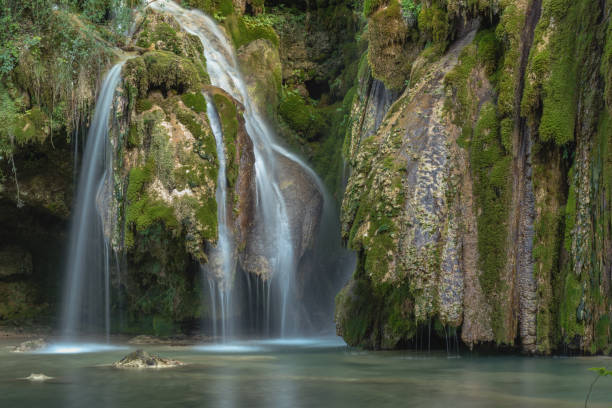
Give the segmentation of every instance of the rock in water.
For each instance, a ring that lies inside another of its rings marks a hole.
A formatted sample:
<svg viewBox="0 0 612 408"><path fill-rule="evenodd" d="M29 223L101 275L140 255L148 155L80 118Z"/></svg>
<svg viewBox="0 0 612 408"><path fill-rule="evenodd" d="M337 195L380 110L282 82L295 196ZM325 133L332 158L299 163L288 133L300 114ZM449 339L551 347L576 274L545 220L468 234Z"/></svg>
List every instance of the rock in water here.
<svg viewBox="0 0 612 408"><path fill-rule="evenodd" d="M42 338L38 338L40 339L26 341L15 347L12 351L17 353L26 352L30 352L40 350L46 347L47 343Z"/></svg>
<svg viewBox="0 0 612 408"><path fill-rule="evenodd" d="M20 379L27 380L34 382L41 382L53 379L53 377L46 376L45 374L39 373L31 373L28 377L22 378Z"/></svg>
<svg viewBox="0 0 612 408"><path fill-rule="evenodd" d="M141 349L129 354L119 361L111 365L115 368L162 368L175 367L184 365L185 364L177 360L168 359L153 355Z"/></svg>

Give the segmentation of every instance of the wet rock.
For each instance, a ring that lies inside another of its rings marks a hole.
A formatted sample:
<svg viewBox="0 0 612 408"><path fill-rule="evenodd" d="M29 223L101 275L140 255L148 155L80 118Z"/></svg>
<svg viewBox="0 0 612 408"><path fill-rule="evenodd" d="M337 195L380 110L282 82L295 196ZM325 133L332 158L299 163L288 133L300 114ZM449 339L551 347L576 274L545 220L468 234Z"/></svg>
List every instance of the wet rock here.
<svg viewBox="0 0 612 408"><path fill-rule="evenodd" d="M26 341L15 347L12 351L16 353L28 352L37 351L45 348L48 344L41 338L38 339Z"/></svg>
<svg viewBox="0 0 612 408"><path fill-rule="evenodd" d="M278 97L281 90L281 64L278 49L269 41L262 39L258 39L242 47L238 51L238 56L240 65L244 73L244 78L250 95L253 101L255 106L262 107L269 109L275 109L279 102ZM274 112L261 112L271 118L274 116Z"/></svg>
<svg viewBox="0 0 612 408"><path fill-rule="evenodd" d="M159 356L149 353L141 349L129 354L122 359L112 364L112 367L117 368L136 368L140 369L145 368L167 368L181 366L185 364L177 360L163 358Z"/></svg>
<svg viewBox="0 0 612 408"><path fill-rule="evenodd" d="M51 377L46 375L42 373L32 373L27 377L21 378L19 379L35 382L42 382L53 379L55 377Z"/></svg>
<svg viewBox="0 0 612 408"><path fill-rule="evenodd" d="M140 335L133 338L128 341L129 344L134 344L138 345L147 344L163 344L164 342L162 339L155 337L147 335Z"/></svg>

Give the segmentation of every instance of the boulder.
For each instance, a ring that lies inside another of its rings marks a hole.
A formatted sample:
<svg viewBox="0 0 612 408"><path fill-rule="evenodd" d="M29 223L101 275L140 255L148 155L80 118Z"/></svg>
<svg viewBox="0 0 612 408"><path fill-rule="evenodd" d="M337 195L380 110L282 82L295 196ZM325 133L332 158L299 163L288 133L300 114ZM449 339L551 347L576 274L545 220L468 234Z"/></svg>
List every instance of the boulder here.
<svg viewBox="0 0 612 408"><path fill-rule="evenodd" d="M112 367L117 368L136 368L140 369L147 368L164 368L175 367L184 365L184 363L177 360L167 359L147 352L141 349L129 354L117 362L113 363Z"/></svg>
<svg viewBox="0 0 612 408"><path fill-rule="evenodd" d="M19 345L14 347L12 351L16 353L29 352L36 351L46 348L47 344L44 339L41 338L33 340L30 340L23 342Z"/></svg>
<svg viewBox="0 0 612 408"><path fill-rule="evenodd" d="M28 377L20 378L22 380L26 380L34 382L42 382L53 379L55 377L51 377L46 375L42 373L31 373Z"/></svg>

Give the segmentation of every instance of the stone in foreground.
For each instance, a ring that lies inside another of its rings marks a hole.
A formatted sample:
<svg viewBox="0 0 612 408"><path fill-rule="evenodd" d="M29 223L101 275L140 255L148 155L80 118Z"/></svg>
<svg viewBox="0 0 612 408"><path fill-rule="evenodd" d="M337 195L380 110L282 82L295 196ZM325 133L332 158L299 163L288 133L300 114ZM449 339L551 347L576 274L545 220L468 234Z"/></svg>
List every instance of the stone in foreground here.
<svg viewBox="0 0 612 408"><path fill-rule="evenodd" d="M163 358L156 355L153 355L141 349L129 354L119 361L111 365L115 368L167 368L181 366L185 364L181 361Z"/></svg>
<svg viewBox="0 0 612 408"><path fill-rule="evenodd" d="M23 342L19 345L14 347L12 351L13 352L17 353L37 351L45 348L48 344L41 338L34 340L30 340Z"/></svg>
<svg viewBox="0 0 612 408"><path fill-rule="evenodd" d="M32 373L27 377L22 378L20 379L27 380L34 382L41 382L53 379L55 377L51 377L46 375L42 373Z"/></svg>

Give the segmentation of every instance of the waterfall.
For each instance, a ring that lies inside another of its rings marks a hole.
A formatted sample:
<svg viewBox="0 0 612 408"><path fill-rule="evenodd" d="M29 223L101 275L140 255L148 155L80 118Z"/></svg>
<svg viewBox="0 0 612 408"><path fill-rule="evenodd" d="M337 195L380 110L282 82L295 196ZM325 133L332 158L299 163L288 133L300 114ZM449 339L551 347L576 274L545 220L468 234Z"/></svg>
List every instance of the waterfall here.
<svg viewBox="0 0 612 408"><path fill-rule="evenodd" d="M108 192L112 190L112 157L109 147L109 120L113 105L115 90L121 78L122 62L113 67L103 80L101 91L97 101L94 115L89 129L76 192L70 235L62 313L62 333L65 338L73 337L78 333L86 332L99 333L102 328L108 337L110 330L110 248L108 236L105 232L103 217L107 209Z"/></svg>
<svg viewBox="0 0 612 408"><path fill-rule="evenodd" d="M233 277L235 266L232 257L232 243L227 214L227 186L225 150L222 129L219 117L212 99L210 95L204 94L207 105L207 112L212 131L215 138L219 169L218 173L216 194L218 221L218 242L209 255L209 263L206 268L209 275L216 276L220 284L214 286L218 289L221 313L220 317L222 324L221 337L225 340L232 335L232 304L231 297ZM216 298L211 285L211 300L214 320L216 320ZM215 326L213 332L216 338L216 322L212 322Z"/></svg>
<svg viewBox="0 0 612 408"><path fill-rule="evenodd" d="M292 334L299 318L295 301L294 291L297 262L286 202L280 187L278 158L282 157L299 165L324 194L324 189L321 182L315 173L295 155L276 143L273 133L249 97L247 87L239 69L233 47L230 42L213 20L198 10L186 10L170 0L160 0L149 5L154 9L172 14L184 30L199 37L203 45L208 71L212 85L221 88L243 104L246 130L253 143L255 162L256 200L257 219L261 232L261 239L265 239L266 256L272 273L265 278L263 296L265 326L268 332L271 325L270 298L274 291L278 292L279 304L274 305L279 308L274 326L278 328L281 336Z"/></svg>

